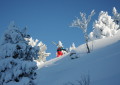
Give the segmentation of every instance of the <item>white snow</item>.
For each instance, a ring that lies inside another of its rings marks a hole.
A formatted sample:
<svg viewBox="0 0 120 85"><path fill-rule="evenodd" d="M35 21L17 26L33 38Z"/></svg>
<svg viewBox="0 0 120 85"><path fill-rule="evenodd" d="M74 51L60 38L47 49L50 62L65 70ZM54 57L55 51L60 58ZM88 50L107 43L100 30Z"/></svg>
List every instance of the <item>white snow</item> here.
<svg viewBox="0 0 120 85"><path fill-rule="evenodd" d="M101 11L98 18L98 22L96 19L93 25L94 30L92 30L94 31L89 34L89 38L93 40L107 37L112 36L114 36L117 32L119 25L118 25L114 22L114 18L113 20L112 17L108 15L108 12Z"/></svg>
<svg viewBox="0 0 120 85"><path fill-rule="evenodd" d="M76 55L80 57L72 60L71 59L69 55L70 54L67 54L58 58L53 59L48 61L45 63L39 65L39 69L37 71L37 79L34 81L36 85L74 85L80 85L78 81L80 81L82 77L83 76L87 77L88 75L90 78L90 85L120 85L120 48L120 29L115 36L109 37L103 39L99 39L94 41L89 42L89 46L91 46L92 52L88 54L84 53L86 52L86 45L81 45L73 51L77 53ZM93 43L93 47L92 45Z"/></svg>

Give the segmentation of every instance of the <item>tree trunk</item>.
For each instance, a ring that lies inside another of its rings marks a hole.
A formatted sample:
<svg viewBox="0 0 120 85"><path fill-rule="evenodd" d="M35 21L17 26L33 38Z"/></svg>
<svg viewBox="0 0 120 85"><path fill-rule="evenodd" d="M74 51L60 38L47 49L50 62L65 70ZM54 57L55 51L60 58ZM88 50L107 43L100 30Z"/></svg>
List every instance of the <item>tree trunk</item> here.
<svg viewBox="0 0 120 85"><path fill-rule="evenodd" d="M85 41L86 41L87 53L90 53L90 51L88 43L88 36L86 32L84 32Z"/></svg>
<svg viewBox="0 0 120 85"><path fill-rule="evenodd" d="M88 42L86 42L87 50L88 50L87 53L90 53L90 48L89 50Z"/></svg>

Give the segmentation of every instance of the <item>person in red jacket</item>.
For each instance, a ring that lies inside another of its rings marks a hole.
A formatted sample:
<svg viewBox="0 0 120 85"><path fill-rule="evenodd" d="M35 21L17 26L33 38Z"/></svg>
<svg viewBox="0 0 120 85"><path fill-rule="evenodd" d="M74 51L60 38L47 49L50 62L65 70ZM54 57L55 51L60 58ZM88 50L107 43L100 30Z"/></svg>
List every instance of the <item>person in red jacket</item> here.
<svg viewBox="0 0 120 85"><path fill-rule="evenodd" d="M65 51L67 50L62 48L64 47L58 47L57 50L57 57L59 57L63 55L63 52L61 51Z"/></svg>

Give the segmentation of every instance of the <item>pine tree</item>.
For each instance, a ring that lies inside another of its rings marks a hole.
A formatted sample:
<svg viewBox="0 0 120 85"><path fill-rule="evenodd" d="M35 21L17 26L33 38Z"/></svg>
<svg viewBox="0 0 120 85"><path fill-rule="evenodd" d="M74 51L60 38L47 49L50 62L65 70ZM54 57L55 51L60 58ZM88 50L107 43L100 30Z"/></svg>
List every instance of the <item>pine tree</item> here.
<svg viewBox="0 0 120 85"><path fill-rule="evenodd" d="M6 32L4 33L1 44L0 45L0 85L13 85L13 83L15 83L19 85L35 85L33 81L36 77L36 73L35 70L37 69L37 65L36 64L33 60L33 59L37 59L38 57L38 52L39 50L37 46L35 47L31 47L33 46L29 45L29 42L24 39L26 38L30 38L30 35L26 34L26 28L25 28L22 30L20 30L17 26L16 27L14 23L11 23L8 28Z"/></svg>

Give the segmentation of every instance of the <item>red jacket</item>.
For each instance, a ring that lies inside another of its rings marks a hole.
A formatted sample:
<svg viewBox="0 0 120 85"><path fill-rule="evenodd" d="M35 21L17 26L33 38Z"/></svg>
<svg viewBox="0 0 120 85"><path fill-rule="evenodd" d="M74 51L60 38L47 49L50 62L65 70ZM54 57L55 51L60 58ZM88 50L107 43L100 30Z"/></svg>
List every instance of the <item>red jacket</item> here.
<svg viewBox="0 0 120 85"><path fill-rule="evenodd" d="M63 55L62 51L57 51L57 57L59 57Z"/></svg>
<svg viewBox="0 0 120 85"><path fill-rule="evenodd" d="M59 57L63 55L63 54L62 50L66 50L61 47L60 46L57 50L57 57Z"/></svg>

